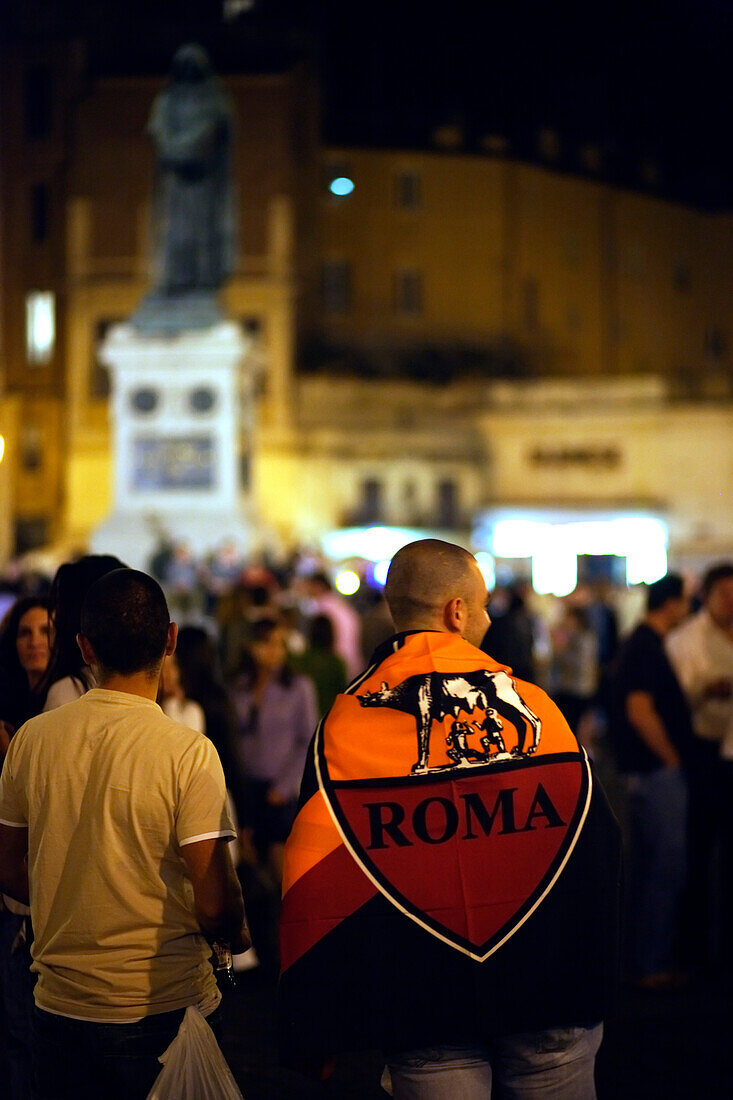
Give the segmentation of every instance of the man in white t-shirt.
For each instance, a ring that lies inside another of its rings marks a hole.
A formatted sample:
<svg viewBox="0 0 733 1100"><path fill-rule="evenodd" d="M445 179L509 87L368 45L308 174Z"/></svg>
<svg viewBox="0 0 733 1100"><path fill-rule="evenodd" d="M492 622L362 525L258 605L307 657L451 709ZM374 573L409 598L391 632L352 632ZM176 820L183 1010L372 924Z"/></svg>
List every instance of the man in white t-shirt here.
<svg viewBox="0 0 733 1100"><path fill-rule="evenodd" d="M665 643L670 660L691 707L695 734L702 740L722 745L728 732L733 704L733 562L724 562L712 567L703 580L704 603L700 610L669 635Z"/></svg>
<svg viewBox="0 0 733 1100"><path fill-rule="evenodd" d="M167 718L155 702L162 660L175 649L177 631L157 582L141 572L120 568L94 583L85 600L78 643L98 685L79 699L26 723L13 738L0 779L0 890L30 904L35 935L32 969L37 972L35 1022L37 1091L46 1100L105 1096L105 1100L144 1100L160 1068L157 1058L174 1038L187 1005L197 1006L211 1020L221 999L210 963L210 940L226 940L241 952L248 944L241 893L227 845L236 836L227 812L224 776L215 748L205 737Z"/></svg>

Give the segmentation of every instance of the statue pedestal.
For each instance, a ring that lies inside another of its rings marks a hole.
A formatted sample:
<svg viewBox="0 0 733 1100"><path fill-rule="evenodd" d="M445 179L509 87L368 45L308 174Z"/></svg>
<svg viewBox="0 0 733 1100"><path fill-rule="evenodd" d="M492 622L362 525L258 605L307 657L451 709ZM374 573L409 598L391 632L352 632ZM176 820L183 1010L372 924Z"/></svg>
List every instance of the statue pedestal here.
<svg viewBox="0 0 733 1100"><path fill-rule="evenodd" d="M149 570L151 557L164 541L187 544L195 556L201 557L230 539L247 555L258 549L260 528L255 520L248 487L252 415L252 378L247 366L248 340L234 322L223 322L211 328L185 331L170 337L145 336L128 323L112 327L98 353L111 372L115 478L113 514L95 531L90 543L92 551L114 553L131 566ZM242 447L243 429L247 440Z"/></svg>

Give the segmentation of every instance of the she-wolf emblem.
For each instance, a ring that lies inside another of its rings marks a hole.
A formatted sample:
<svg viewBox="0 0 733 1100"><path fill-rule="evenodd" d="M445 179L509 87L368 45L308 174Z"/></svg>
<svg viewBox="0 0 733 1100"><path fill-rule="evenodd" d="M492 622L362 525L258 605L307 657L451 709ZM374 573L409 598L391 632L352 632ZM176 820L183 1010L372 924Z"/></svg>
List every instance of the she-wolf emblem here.
<svg viewBox="0 0 733 1100"><path fill-rule="evenodd" d="M362 707L386 707L414 715L417 729L418 758L411 770L411 774L421 774L428 771L431 724L451 716L456 720L462 711L469 715L478 707L491 716L491 730L483 724L487 737L481 739L486 749L490 740L497 744L504 743L496 737L502 727L496 716L505 717L517 729L517 746L512 751L514 755L525 755L534 753L539 745L542 722L524 702L517 691L515 681L504 671L492 672L483 669L461 674L450 674L434 672L410 676L390 689L385 681L379 690L357 696ZM525 750L524 745L527 727L532 730L532 740ZM458 730L456 734L458 746L466 731Z"/></svg>

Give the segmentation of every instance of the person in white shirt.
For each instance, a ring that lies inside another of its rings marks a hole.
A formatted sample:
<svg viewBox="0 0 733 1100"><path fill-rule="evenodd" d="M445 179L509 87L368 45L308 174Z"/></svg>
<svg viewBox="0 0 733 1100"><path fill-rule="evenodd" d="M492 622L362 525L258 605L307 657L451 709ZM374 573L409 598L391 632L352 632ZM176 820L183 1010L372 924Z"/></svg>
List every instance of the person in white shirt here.
<svg viewBox="0 0 733 1100"><path fill-rule="evenodd" d="M166 657L163 664L158 701L164 713L175 721L205 735L206 731L206 723L204 713L199 704L186 696L181 683L180 667L175 653Z"/></svg>
<svg viewBox="0 0 733 1100"><path fill-rule="evenodd" d="M159 585L143 573L121 568L102 577L89 589L82 610L78 644L97 685L77 700L28 721L12 739L0 779L0 889L30 906L35 935L31 957L38 980L35 990L34 1035L37 1092L45 1100L68 1100L103 1095L110 1100L145 1100L160 1069L158 1058L175 1036L187 1006L196 1006L216 1026L215 1015L220 996L211 966L207 939L227 941L239 952L249 945L241 893L228 850L235 833L227 811L224 778L217 752L206 737L167 718L155 702L163 657L174 651L177 632Z"/></svg>
<svg viewBox="0 0 733 1100"><path fill-rule="evenodd" d="M700 739L722 745L729 729L731 709L733 705L733 563L726 562L714 566L707 572L702 585L704 603L699 611L668 636L666 643L668 655L691 707L695 733ZM733 758L733 744L729 753Z"/></svg>

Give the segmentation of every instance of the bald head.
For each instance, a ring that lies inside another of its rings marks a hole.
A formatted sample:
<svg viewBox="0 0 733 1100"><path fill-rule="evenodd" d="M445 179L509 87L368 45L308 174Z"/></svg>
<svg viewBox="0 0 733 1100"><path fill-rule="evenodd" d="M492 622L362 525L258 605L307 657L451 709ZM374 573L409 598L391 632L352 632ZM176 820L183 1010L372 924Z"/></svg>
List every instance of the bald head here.
<svg viewBox="0 0 733 1100"><path fill-rule="evenodd" d="M444 630L459 633L474 644L479 645L490 622L485 610L488 595L483 577L473 556L462 547L436 539L425 539L404 546L392 559L385 587L385 596L397 630Z"/></svg>

